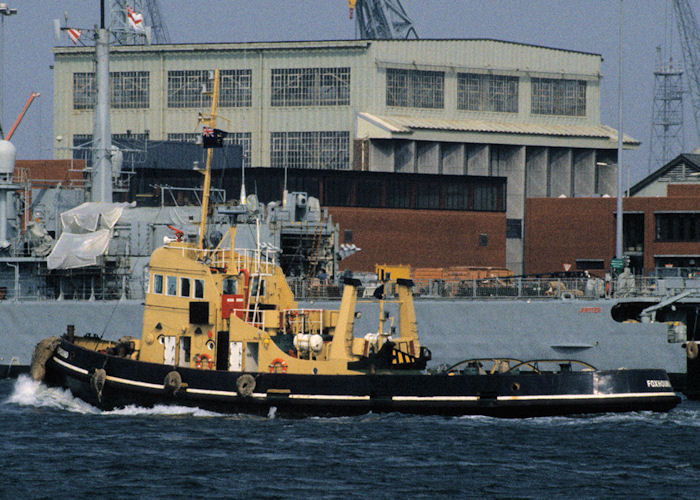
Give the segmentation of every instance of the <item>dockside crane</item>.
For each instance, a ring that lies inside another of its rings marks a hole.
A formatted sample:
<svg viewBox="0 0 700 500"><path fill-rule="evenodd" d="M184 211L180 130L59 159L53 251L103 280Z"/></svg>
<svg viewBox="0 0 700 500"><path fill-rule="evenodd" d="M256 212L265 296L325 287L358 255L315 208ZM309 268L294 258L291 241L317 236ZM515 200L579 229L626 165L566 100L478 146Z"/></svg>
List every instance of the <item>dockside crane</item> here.
<svg viewBox="0 0 700 500"><path fill-rule="evenodd" d="M399 0L348 0L351 15L355 14L358 34L360 39L401 39L418 38L417 32Z"/></svg>
<svg viewBox="0 0 700 500"><path fill-rule="evenodd" d="M673 4L679 32L685 66L685 72L688 82L688 87L692 103L698 141L700 141L700 32L697 21L689 0L674 0Z"/></svg>

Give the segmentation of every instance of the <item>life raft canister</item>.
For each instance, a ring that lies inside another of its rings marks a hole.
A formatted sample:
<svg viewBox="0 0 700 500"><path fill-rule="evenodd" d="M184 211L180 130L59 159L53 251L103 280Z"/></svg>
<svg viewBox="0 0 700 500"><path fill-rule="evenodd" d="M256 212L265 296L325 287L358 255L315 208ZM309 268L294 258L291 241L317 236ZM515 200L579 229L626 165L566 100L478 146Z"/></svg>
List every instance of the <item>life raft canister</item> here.
<svg viewBox="0 0 700 500"><path fill-rule="evenodd" d="M269 373L286 373L288 368L286 363L283 359L279 358L275 358L269 365Z"/></svg>
<svg viewBox="0 0 700 500"><path fill-rule="evenodd" d="M203 361L206 360L208 361L208 369L212 370L213 366L213 362L211 356L205 353L202 353L195 357L195 360L196 368L201 369L203 368Z"/></svg>

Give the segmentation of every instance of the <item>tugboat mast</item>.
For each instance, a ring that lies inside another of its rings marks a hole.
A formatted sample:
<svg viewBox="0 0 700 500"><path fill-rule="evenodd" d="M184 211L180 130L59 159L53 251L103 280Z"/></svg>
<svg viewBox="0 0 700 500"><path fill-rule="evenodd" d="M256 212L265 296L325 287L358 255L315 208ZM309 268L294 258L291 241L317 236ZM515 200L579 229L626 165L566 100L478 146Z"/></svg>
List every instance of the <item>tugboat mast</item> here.
<svg viewBox="0 0 700 500"><path fill-rule="evenodd" d="M198 247L204 250L204 240L206 230L211 180L211 164L213 153L213 148L207 148L207 154L202 201L202 206ZM212 100L210 116L201 118L201 121L204 126L213 129L216 127L216 120L218 104L219 82L219 70L217 67L214 71L213 91L207 93L211 95Z"/></svg>

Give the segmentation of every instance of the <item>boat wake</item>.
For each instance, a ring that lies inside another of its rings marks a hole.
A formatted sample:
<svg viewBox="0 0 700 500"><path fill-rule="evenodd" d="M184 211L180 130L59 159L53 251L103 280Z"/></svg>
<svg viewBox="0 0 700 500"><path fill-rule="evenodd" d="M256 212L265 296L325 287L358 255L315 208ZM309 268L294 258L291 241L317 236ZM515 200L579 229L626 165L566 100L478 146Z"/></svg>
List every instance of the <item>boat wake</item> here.
<svg viewBox="0 0 700 500"><path fill-rule="evenodd" d="M82 414L100 414L100 410L83 401L73 397L69 390L57 388L51 388L39 382L32 380L28 375L20 375L15 382L13 390L6 402L16 404L20 406L28 406L40 408L49 408L65 410Z"/></svg>
<svg viewBox="0 0 700 500"><path fill-rule="evenodd" d="M49 408L84 414L127 416L140 416L145 415L174 416L216 417L225 415L192 407L158 405L152 408L147 408L131 405L124 408L108 411L103 411L73 396L68 389L53 388L33 380L28 375L20 375L15 382L12 392L5 402L7 404L14 404L26 407Z"/></svg>

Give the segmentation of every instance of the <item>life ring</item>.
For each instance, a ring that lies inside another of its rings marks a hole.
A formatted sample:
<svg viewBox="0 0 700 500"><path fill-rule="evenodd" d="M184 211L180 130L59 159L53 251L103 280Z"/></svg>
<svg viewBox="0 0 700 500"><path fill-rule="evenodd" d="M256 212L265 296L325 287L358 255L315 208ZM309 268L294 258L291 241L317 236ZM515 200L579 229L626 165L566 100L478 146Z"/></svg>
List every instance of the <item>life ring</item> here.
<svg viewBox="0 0 700 500"><path fill-rule="evenodd" d="M694 341L690 340L686 345L687 358L691 359L696 359L698 356L698 344Z"/></svg>
<svg viewBox="0 0 700 500"><path fill-rule="evenodd" d="M561 293L561 299L564 300L570 300L574 299L574 295L573 293L569 291L566 291Z"/></svg>
<svg viewBox="0 0 700 500"><path fill-rule="evenodd" d="M288 368L286 363L283 359L279 358L275 358L269 365L269 373L286 373Z"/></svg>
<svg viewBox="0 0 700 500"><path fill-rule="evenodd" d="M195 360L196 368L201 369L203 368L203 361L206 359L208 362L208 369L212 370L213 366L213 362L211 356L205 353L202 353L195 357Z"/></svg>

